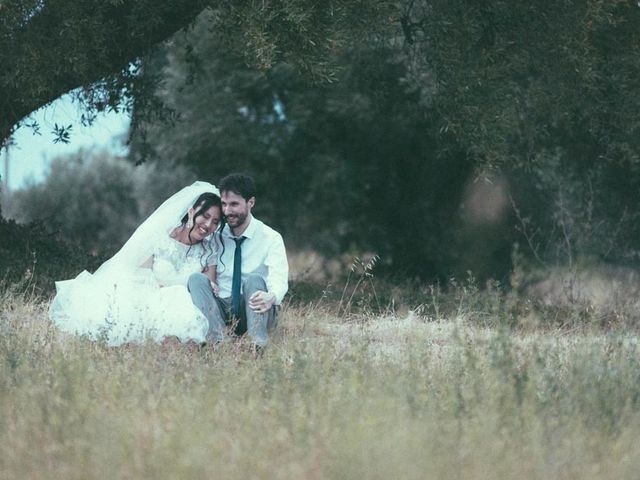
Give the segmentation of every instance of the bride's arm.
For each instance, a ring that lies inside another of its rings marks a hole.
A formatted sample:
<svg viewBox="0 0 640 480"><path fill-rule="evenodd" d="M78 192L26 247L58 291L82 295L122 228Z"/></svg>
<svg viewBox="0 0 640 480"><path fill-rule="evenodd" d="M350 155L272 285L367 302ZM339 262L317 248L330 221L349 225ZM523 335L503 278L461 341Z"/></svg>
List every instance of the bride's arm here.
<svg viewBox="0 0 640 480"><path fill-rule="evenodd" d="M214 295L218 296L219 292L219 288L216 282L217 265L213 264L214 265L209 265L204 268L203 272L209 279Z"/></svg>

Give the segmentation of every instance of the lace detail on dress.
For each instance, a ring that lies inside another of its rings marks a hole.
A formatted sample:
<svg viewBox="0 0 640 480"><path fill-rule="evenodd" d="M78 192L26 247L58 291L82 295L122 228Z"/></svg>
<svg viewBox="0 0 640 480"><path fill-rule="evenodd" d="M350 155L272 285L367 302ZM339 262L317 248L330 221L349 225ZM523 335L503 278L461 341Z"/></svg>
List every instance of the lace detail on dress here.
<svg viewBox="0 0 640 480"><path fill-rule="evenodd" d="M154 253L153 272L159 284L163 286L180 285L186 286L189 276L196 272L201 272L206 264L207 259L210 264L215 257L216 251L209 252L202 244L197 244L190 247L172 238L168 237L154 248Z"/></svg>

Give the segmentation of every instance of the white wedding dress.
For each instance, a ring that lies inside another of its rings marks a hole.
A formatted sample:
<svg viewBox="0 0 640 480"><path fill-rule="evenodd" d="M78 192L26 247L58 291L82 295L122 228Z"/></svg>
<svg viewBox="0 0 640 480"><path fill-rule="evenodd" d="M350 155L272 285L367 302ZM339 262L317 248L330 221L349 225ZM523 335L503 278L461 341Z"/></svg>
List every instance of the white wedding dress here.
<svg viewBox="0 0 640 480"><path fill-rule="evenodd" d="M171 238L169 234L175 227L177 221L203 191L217 192L216 188L204 182L197 182L168 199L146 222L142 224L118 254L101 266L93 275L85 271L72 280L56 282L57 293L49 308L49 317L61 331L103 341L110 345L119 345L129 342L159 341L168 336L176 336L182 341L204 342L208 329L207 319L193 303L187 288L187 282L190 275L202 271L204 266L215 263L217 256L213 242L204 242L190 246ZM153 256L153 268L139 267L149 256Z"/></svg>

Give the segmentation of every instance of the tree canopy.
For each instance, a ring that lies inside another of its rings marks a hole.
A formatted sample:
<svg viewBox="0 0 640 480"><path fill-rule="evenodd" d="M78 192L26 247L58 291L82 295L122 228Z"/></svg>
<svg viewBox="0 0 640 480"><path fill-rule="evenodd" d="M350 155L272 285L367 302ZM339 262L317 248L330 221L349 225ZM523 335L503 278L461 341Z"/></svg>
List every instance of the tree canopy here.
<svg viewBox="0 0 640 480"><path fill-rule="evenodd" d="M132 1L112 0L108 1L26 0L9 0L0 3L0 63L3 67L0 73L0 136L5 142L12 130L25 116L75 88L84 87L83 95L89 107L88 119L93 111L108 108L118 108L123 98L131 93L136 73L135 60L146 53L150 47L165 39L192 21L209 3L201 0L177 1Z"/></svg>
<svg viewBox="0 0 640 480"><path fill-rule="evenodd" d="M406 2L404 29L409 46L412 75L407 78L418 92L425 107L439 118L437 128L455 137L472 155L490 163L521 163L533 160L544 151L566 146L574 150L578 144L598 146L595 151L583 151L584 156L612 160L624 156L636 163L640 137L640 84L635 80L640 73L640 6L632 0L572 0L542 4L522 0L483 2L468 0L443 1L431 0Z"/></svg>
<svg viewBox="0 0 640 480"><path fill-rule="evenodd" d="M640 85L634 81L640 71L640 10L634 2L565 1L549 5L514 2L411 0L401 3L391 29L362 37L333 55L338 67L334 84L308 85L288 59L281 57L266 70L255 69L202 24L174 37L147 66L147 71L164 79L156 97L176 114L173 123L146 122L133 142L133 158L175 159L196 167L199 173L215 180L231 169L253 171L264 193L260 211L291 237L335 253L354 248L374 250L396 270L409 275L445 277L468 269L505 277L510 269L510 250L519 237L512 227L518 214L544 244L535 253L556 260L578 250L608 257L621 237L610 235L622 219L627 249L634 248L634 192L640 187L638 138ZM478 191L500 196L498 220L488 211L480 221L472 220L473 203L491 202L477 198ZM492 191L479 186L479 182L497 185ZM619 215L626 207L630 215Z"/></svg>
<svg viewBox="0 0 640 480"><path fill-rule="evenodd" d="M378 18L391 7L392 2L354 0L317 2L309 0L275 0L262 2L219 0L130 0L80 1L64 0L2 0L0 4L0 137L3 146L25 116L71 90L78 89L77 98L87 107L82 121L90 122L95 113L105 109L133 108L134 101L145 106L150 77L141 78L142 59L155 45L188 26L205 10L210 23L209 28L224 41L225 47L241 53L247 60L261 68L268 68L280 58L286 58L313 77L328 79L332 77L330 54L365 26L371 27L371 18Z"/></svg>
<svg viewBox="0 0 640 480"><path fill-rule="evenodd" d="M107 1L94 8L71 7L69 27L61 13L42 35L27 36L49 9L67 4L59 2L4 2L1 8L11 13L0 25L0 61L12 67L0 73L0 105L24 105L23 112L47 101L50 85L81 86L78 96L86 102L89 121L92 111L124 105L133 112L132 161L181 162L213 182L232 169L253 172L262 191L256 212L286 234L288 239L332 253L363 249L381 254L384 264L408 276L444 278L470 270L492 276L508 276L514 242L524 242L538 261L572 259L579 253L620 260L640 257L637 192L640 187L640 82L640 9L634 0L568 0L546 4L524 1L432 0L315 2L311 0L249 1L209 1L174 18L170 10L181 3ZM94 61L104 67L99 77L86 73ZM43 42L53 30L66 41ZM119 25L102 28L113 15ZM22 117L7 121L9 132ZM118 64L111 48L123 54Z"/></svg>

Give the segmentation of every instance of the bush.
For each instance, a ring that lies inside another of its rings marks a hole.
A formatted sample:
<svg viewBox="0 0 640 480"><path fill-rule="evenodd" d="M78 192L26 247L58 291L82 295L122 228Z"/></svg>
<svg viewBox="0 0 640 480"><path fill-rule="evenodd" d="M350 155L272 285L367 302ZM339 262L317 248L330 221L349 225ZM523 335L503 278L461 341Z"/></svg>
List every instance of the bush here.
<svg viewBox="0 0 640 480"><path fill-rule="evenodd" d="M47 296L54 292L54 281L76 277L83 269L94 270L103 261L102 257L92 255L78 245L70 242L58 233L51 233L40 223L21 225L14 221L0 218L0 264L2 268L0 275L0 289L7 289L28 290L37 296Z"/></svg>

